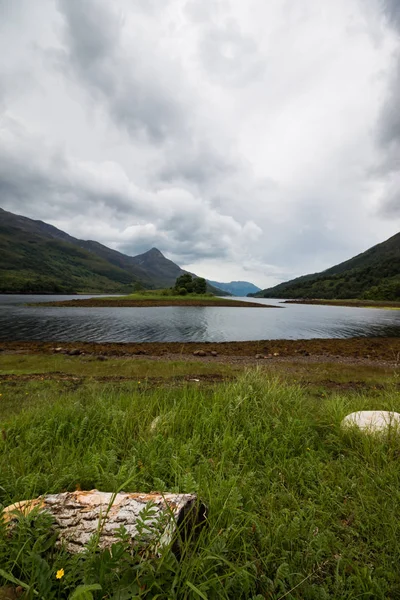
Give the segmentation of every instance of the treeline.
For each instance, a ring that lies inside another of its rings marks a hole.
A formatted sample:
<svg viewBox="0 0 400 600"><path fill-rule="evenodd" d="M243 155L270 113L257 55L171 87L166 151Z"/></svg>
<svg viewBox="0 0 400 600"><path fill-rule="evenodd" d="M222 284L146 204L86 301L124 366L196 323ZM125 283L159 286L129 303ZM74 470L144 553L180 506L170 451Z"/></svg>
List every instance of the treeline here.
<svg viewBox="0 0 400 600"><path fill-rule="evenodd" d="M298 299L302 298L307 299L317 298L320 299L357 299L380 300L400 300L400 275L383 279L364 272L333 275L327 278L319 277L307 279L297 283L290 283L282 284L269 290L264 290L262 294L265 297L281 298L279 297Z"/></svg>

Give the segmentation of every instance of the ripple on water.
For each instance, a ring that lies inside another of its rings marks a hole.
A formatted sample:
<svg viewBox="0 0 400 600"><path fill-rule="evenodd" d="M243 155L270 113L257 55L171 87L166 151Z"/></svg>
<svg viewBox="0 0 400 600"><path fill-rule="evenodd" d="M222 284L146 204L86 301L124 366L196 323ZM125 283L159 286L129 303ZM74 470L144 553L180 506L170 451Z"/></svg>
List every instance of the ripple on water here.
<svg viewBox="0 0 400 600"><path fill-rule="evenodd" d="M72 296L0 296L0 340L7 341L61 341L124 342L215 341L248 341L262 339L287 339L340 338L364 336L400 336L400 311L348 307L287 304L282 307L278 300L258 299L259 303L274 304L280 307L276 309L254 308L212 307L94 308L29 307L24 303L66 299Z"/></svg>

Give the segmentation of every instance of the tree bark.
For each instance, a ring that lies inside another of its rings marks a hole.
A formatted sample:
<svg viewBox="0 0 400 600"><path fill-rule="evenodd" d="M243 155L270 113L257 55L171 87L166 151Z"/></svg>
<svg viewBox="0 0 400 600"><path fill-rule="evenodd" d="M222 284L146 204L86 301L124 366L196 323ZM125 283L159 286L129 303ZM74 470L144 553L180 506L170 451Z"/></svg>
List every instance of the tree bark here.
<svg viewBox="0 0 400 600"><path fill-rule="evenodd" d="M117 540L116 532L122 525L134 543L156 544L157 548L173 543L175 551L179 551L181 544L193 534L197 526L203 524L206 518L206 508L194 494L126 493L113 494L92 490L84 491L68 492L43 496L36 499L18 502L4 509L3 518L10 523L21 513L27 515L35 508L50 513L54 518L55 526L59 533L59 542L64 542L68 551L75 553L82 551L93 535L98 534L98 544L101 549L108 548ZM143 528L143 511L146 507L150 512Z"/></svg>

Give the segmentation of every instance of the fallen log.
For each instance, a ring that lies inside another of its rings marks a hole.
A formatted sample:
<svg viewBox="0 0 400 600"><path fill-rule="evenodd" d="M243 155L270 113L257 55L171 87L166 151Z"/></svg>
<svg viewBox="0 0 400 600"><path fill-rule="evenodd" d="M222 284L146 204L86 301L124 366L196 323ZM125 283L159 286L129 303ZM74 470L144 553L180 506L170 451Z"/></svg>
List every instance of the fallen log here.
<svg viewBox="0 0 400 600"><path fill-rule="evenodd" d="M108 548L118 540L117 531L122 525L134 543L155 544L158 549L173 543L173 550L179 553L182 544L193 534L198 526L203 524L206 518L206 508L194 494L126 493L113 494L92 490L60 493L43 496L36 499L18 502L4 509L3 514L6 523L10 523L18 517L18 513L26 515L35 510L48 512L53 516L55 527L59 533L59 543L64 543L68 552L79 553L94 535L98 535L98 546L102 549Z"/></svg>

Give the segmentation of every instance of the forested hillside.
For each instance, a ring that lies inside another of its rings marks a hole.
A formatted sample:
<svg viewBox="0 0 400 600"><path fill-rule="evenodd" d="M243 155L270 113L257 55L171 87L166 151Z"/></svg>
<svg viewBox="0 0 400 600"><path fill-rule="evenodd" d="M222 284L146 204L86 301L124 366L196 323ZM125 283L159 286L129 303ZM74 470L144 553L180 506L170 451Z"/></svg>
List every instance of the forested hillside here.
<svg viewBox="0 0 400 600"><path fill-rule="evenodd" d="M373 300L398 300L400 296L400 232L384 242L373 247L353 258L320 273L303 276L268 289L263 290L255 295L261 297L284 298L345 299L355 298Z"/></svg>
<svg viewBox="0 0 400 600"><path fill-rule="evenodd" d="M132 257L111 249L95 241L80 240L46 223L21 216L0 209L0 293L73 293L77 292L96 293L128 293L141 288L153 289L174 286L176 279L185 272L176 264L167 258L158 250L154 248L140 255ZM218 290L209 288L211 292L218 294Z"/></svg>

